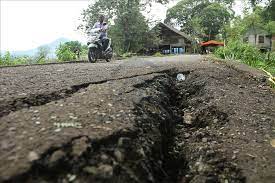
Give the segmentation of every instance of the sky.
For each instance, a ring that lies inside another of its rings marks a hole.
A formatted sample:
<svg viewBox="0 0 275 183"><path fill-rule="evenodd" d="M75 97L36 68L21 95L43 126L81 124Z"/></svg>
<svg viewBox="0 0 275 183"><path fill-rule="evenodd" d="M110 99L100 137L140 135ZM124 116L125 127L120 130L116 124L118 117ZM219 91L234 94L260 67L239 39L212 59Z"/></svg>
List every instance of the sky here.
<svg viewBox="0 0 275 183"><path fill-rule="evenodd" d="M81 23L80 18L82 10L88 7L89 0L56 0L58 1L48 0L0 0L1 12L1 23L0 50L19 51L32 49L44 44L49 43L61 37L64 37L73 40L77 40L85 42L85 35L75 29ZM172 7L178 0L177 0L167 5L154 4L151 9L150 13L146 13L147 17L153 20L163 20L165 17L167 8ZM240 12L241 0L240 0L234 9Z"/></svg>

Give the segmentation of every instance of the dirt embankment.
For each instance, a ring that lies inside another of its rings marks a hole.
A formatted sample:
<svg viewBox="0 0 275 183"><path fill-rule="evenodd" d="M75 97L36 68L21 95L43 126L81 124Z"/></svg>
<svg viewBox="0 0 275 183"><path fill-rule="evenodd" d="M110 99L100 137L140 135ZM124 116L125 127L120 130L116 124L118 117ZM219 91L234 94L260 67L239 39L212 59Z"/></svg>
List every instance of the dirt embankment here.
<svg viewBox="0 0 275 183"><path fill-rule="evenodd" d="M133 88L129 93L134 96L143 93L144 97L136 101L132 110L134 125L116 132L102 139L95 140L86 135L77 136L59 147L50 148L39 157L26 172L10 178L5 182L118 182L190 182L194 183L209 182L257 182L272 183L275 179L274 169L275 159L274 155L275 150L270 144L271 139L275 136L274 130L275 118L275 94L263 83L243 72L221 65L216 68L212 68L188 70L172 70L168 72L159 74L140 83L133 84ZM180 82L176 81L177 73L183 73L188 79ZM100 89L104 88L105 83L101 83ZM115 81L110 85L117 85ZM120 106L118 100L116 105Z"/></svg>

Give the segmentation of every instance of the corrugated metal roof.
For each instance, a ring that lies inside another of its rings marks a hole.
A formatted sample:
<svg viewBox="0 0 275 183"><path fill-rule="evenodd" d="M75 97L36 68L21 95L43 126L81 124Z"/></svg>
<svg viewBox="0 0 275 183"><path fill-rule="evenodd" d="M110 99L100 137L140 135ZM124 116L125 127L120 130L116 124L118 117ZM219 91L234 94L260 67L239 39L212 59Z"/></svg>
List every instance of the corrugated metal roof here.
<svg viewBox="0 0 275 183"><path fill-rule="evenodd" d="M187 39L192 42L194 40L192 38L185 33L180 31L175 28L164 23L160 22L157 26L163 26L174 32L183 37Z"/></svg>

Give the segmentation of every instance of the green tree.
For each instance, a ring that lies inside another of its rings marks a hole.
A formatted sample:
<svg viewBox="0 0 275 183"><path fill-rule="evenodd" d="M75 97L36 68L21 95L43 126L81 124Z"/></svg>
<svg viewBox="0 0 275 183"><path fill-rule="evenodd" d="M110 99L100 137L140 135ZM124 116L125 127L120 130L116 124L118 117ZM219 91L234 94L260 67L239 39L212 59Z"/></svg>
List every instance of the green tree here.
<svg viewBox="0 0 275 183"><path fill-rule="evenodd" d="M7 63L8 65L8 63L12 63L12 57L9 51L6 51L3 57L3 62Z"/></svg>
<svg viewBox="0 0 275 183"><path fill-rule="evenodd" d="M246 28L243 23L243 19L239 16L237 17L235 17L229 25L228 23L225 27L225 32L227 40L228 39L237 40L241 40L242 38L242 36L246 30Z"/></svg>
<svg viewBox="0 0 275 183"><path fill-rule="evenodd" d="M142 15L140 11L139 6L136 2L132 1L127 1L130 3L123 4L119 7L119 11L118 12L117 17L114 21L114 25L110 27L110 37L112 37L113 41L114 48L115 48L117 52L122 52L120 53L129 52L136 52L146 45L148 39L149 29L147 21L146 21L144 16Z"/></svg>
<svg viewBox="0 0 275 183"><path fill-rule="evenodd" d="M113 44L115 51L120 53L129 52L135 52L144 47L150 42L151 43L154 36L151 36L149 29L148 22L142 14L141 9L153 2L165 3L169 0L157 0L153 1L145 0L147 1L135 0L98 0L85 9L82 14L83 18L83 22L87 25L80 25L79 28L85 30L87 26L92 26L97 21L99 14L103 14L108 15L107 19L112 23L110 27L109 34L112 39Z"/></svg>
<svg viewBox="0 0 275 183"><path fill-rule="evenodd" d="M269 3L269 4L266 10L269 14L269 16L268 14L269 20L274 21L275 21L275 1L273 0Z"/></svg>
<svg viewBox="0 0 275 183"><path fill-rule="evenodd" d="M244 17L235 17L231 24L227 25L226 28L226 33L229 39L237 40L241 40L243 36L249 29L254 32L255 35L256 35L257 29L261 29L265 30L270 33L273 34L275 33L275 21L266 13L271 10L269 10L270 6L272 6L272 4L268 4L267 7L261 7L257 6L253 12L245 12ZM255 42L257 38L256 36L255 36Z"/></svg>
<svg viewBox="0 0 275 183"><path fill-rule="evenodd" d="M215 3L211 3L211 4L204 8L201 13L201 26L204 27L205 32L208 36L209 39L215 39L215 36L221 33L222 34L224 34L224 26L228 23L231 18L231 14L228 11L226 7L221 5L222 4Z"/></svg>
<svg viewBox="0 0 275 183"><path fill-rule="evenodd" d="M256 7L254 10L254 12L250 14L246 14L243 19L242 23L244 27L244 29L242 30L247 31L248 29L252 29L252 32L253 30L255 37L254 35L255 43L257 42L257 29L264 29L264 21L261 15L262 15L263 9L259 7ZM242 34L244 33L243 31Z"/></svg>
<svg viewBox="0 0 275 183"><path fill-rule="evenodd" d="M257 7L263 0L248 0L249 3L253 10L254 11L255 11Z"/></svg>
<svg viewBox="0 0 275 183"><path fill-rule="evenodd" d="M47 59L48 61L48 57L50 53L50 48L47 46L40 46L38 49L38 50L35 57L37 62L38 63L42 63L46 61Z"/></svg>
<svg viewBox="0 0 275 183"><path fill-rule="evenodd" d="M74 55L74 59L78 58L79 60L81 52L83 51L83 47L79 41L69 41L71 42L66 42L65 44L70 50Z"/></svg>
<svg viewBox="0 0 275 183"><path fill-rule="evenodd" d="M194 18L196 19L196 24L200 26L201 17L197 16L206 6L207 8L208 3L190 0L183 0L179 2L173 7L167 10L167 16L165 22L168 23L180 25L183 31L190 35L194 35L203 34L203 32L196 32L199 31L193 28Z"/></svg>
<svg viewBox="0 0 275 183"><path fill-rule="evenodd" d="M182 0L167 11L167 17L165 21L169 23L176 24L181 26L182 30L190 35L196 36L201 35L199 36L205 35L209 39L213 39L217 34L223 33L224 27L230 20L233 16L233 12L231 8L232 6L233 0L224 1L220 0L211 0L213 1L207 0Z"/></svg>
<svg viewBox="0 0 275 183"><path fill-rule="evenodd" d="M262 14L263 19L266 21L275 21L275 1L273 0L271 0L264 9L263 13Z"/></svg>
<svg viewBox="0 0 275 183"><path fill-rule="evenodd" d="M266 25L265 27L267 31L271 33L271 34L275 34L275 21L269 21Z"/></svg>
<svg viewBox="0 0 275 183"><path fill-rule="evenodd" d="M135 5L139 8L149 5L154 2L162 3L163 4L169 2L169 0L142 0L144 1L138 0L94 0L88 7L88 8L83 11L81 15L82 15L82 19L84 23L85 24L82 24L77 28L82 29L86 29L86 26L90 26L94 24L98 19L99 15L103 14L106 15L109 20L114 20L118 13L122 8L126 6L130 9L131 9L130 5Z"/></svg>
<svg viewBox="0 0 275 183"><path fill-rule="evenodd" d="M56 55L59 61L70 61L74 59L75 59L76 56L74 52L71 51L71 49L68 44L64 43L65 44L60 44L58 48L56 50Z"/></svg>
<svg viewBox="0 0 275 183"><path fill-rule="evenodd" d="M70 41L59 45L59 46L56 50L56 54L58 58L58 60L63 61L68 61L78 59L80 59L81 54L86 53L87 53L87 46L83 46L79 41Z"/></svg>

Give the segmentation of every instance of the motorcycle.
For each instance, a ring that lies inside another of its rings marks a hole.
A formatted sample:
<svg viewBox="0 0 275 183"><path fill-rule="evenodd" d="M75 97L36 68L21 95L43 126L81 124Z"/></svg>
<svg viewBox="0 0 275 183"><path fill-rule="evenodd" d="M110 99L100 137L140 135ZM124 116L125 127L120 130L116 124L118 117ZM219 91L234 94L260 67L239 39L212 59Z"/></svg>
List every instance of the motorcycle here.
<svg viewBox="0 0 275 183"><path fill-rule="evenodd" d="M104 44L100 39L101 32L100 34L101 29L99 28L94 28L89 31L88 44L87 42L88 48L88 58L89 62L94 63L98 60L96 59L105 59L109 63L113 55L113 51L111 47L111 39L108 38L103 40L104 41L108 41L108 44L106 49L104 48Z"/></svg>

